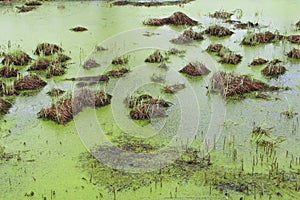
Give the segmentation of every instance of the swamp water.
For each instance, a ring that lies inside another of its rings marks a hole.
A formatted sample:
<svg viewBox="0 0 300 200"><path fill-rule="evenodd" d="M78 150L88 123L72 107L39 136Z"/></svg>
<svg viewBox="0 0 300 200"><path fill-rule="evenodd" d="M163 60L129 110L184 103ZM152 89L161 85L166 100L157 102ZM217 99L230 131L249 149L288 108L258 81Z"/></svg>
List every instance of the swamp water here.
<svg viewBox="0 0 300 200"><path fill-rule="evenodd" d="M72 59L64 76L46 79L48 85L33 94L21 94L14 98L10 98L13 104L8 113L1 117L1 145L7 155L11 154L12 158L0 160L0 199L162 199L167 198L190 199L300 199L299 176L300 164L299 149L300 137L298 115L288 118L281 112L290 111L300 114L299 99L300 83L299 60L288 59L286 53L299 45L293 45L286 41L249 47L239 45L248 30L239 30L221 20L208 17L209 14L222 9L235 13L233 20L242 11L240 20L244 22L251 21L264 25L260 31L277 31L284 35L299 34L294 25L299 19L300 1L245 1L238 3L229 1L195 1L183 6L142 7L126 6L113 6L109 3L95 1L89 2L44 2L39 8L27 13L17 13L15 6L20 6L23 2L11 3L1 3L0 25L2 32L0 37L1 51L8 52L8 44L11 50L20 48L34 58L33 51L39 43L46 42L59 44ZM129 62L126 66L132 71L121 79L112 79L106 84L101 83L98 87L113 95L111 105L96 109L86 108L74 117L74 121L61 125L37 118L37 113L58 99L49 97L46 93L52 88L60 88L72 93L76 87L73 82L64 79L80 76L99 75L111 69L110 61L117 56L128 56ZM219 70L249 75L268 84L291 89L262 93L269 96L269 100L255 98L247 94L245 99L223 99L220 95L208 94L207 88L213 73ZM204 35L205 40L187 45L174 45L168 41L175 38L187 27L179 26L148 27L142 24L147 18L166 17L177 11L183 12L193 19L198 20L201 24L193 29L202 31L211 25L218 24L231 28L235 32L231 37L219 38ZM152 119L151 123L132 121L128 115L129 111L123 102L125 98L133 93L139 94L150 93L154 97L161 97L173 104L167 111L168 117L161 119ZM288 71L277 79L269 79L260 74L263 66L249 67L249 63L258 56L269 60L277 58L281 60ZM242 62L237 65L226 65L218 63L218 57L204 52L210 43L221 43L242 56ZM174 47L186 51L183 57L171 55L167 63L168 70L158 68L158 64L144 63L145 58L156 50L166 51ZM202 61L212 71L209 75L201 77L189 77L177 72L191 61ZM274 146L256 145L257 138L252 132L254 124L265 129L271 128L267 138ZM154 161L146 156L129 159L131 154L117 152L112 146L118 146L130 152L159 152L170 157L158 157ZM162 86L166 84L171 85L176 83L184 83L186 88L173 95L161 92ZM89 57L95 59L102 67L87 70L82 69L82 65ZM161 76L166 80L163 84L151 82L152 75ZM83 32L73 32L68 29L81 25L89 29ZM109 49L105 51L95 51L97 45ZM92 151L101 162L92 157L88 151ZM26 67L16 67L26 74ZM1 78L4 83L12 79Z"/></svg>

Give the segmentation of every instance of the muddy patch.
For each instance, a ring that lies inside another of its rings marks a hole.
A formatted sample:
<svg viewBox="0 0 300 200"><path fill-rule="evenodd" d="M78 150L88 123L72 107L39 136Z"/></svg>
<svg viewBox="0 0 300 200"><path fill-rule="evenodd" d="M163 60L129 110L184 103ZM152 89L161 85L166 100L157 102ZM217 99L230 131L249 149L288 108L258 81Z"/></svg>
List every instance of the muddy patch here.
<svg viewBox="0 0 300 200"><path fill-rule="evenodd" d="M262 58L257 58L253 60L250 64L252 66L262 65L267 63L268 61Z"/></svg>
<svg viewBox="0 0 300 200"><path fill-rule="evenodd" d="M174 94L182 90L186 87L185 84L182 84L178 83L173 85L168 85L163 88L165 89L163 89L165 93Z"/></svg>
<svg viewBox="0 0 300 200"><path fill-rule="evenodd" d="M271 43L276 42L282 39L284 37L278 33L273 33L269 31L262 33L251 33L246 35L243 39L241 43L243 45L250 46L254 46L260 44Z"/></svg>
<svg viewBox="0 0 300 200"><path fill-rule="evenodd" d="M182 69L179 72L187 74L191 76L199 76L206 75L210 73L210 71L203 63L197 62L191 62Z"/></svg>
<svg viewBox="0 0 300 200"><path fill-rule="evenodd" d="M5 54L3 59L1 63L5 65L10 65L23 66L28 64L32 59L28 54L20 50L18 50L12 53Z"/></svg>
<svg viewBox="0 0 300 200"><path fill-rule="evenodd" d="M64 50L61 47L55 44L45 43L40 43L42 44L38 44L37 48L36 46L35 54L38 55L42 55L46 56L53 55L53 54L62 52Z"/></svg>
<svg viewBox="0 0 300 200"><path fill-rule="evenodd" d="M42 87L46 85L47 83L40 78L39 76L35 75L28 75L30 76L21 77L14 81L14 88L19 91L24 90L34 90Z"/></svg>
<svg viewBox="0 0 300 200"><path fill-rule="evenodd" d="M253 79L246 75L242 75L231 73L220 72L216 72L212 77L211 86L212 91L216 91L214 90L220 91L221 94L227 97L231 96L240 95L241 95L255 91L271 91L276 90L279 88L273 86L269 86L266 84L260 81Z"/></svg>
<svg viewBox="0 0 300 200"><path fill-rule="evenodd" d="M54 103L48 108L43 108L38 114L39 117L51 120L59 124L65 124L71 120L72 120L75 115L82 111L83 107L87 106L88 107L101 107L110 104L111 98L112 96L102 91L94 91L86 89L82 89L82 90L78 92L74 98L70 97L66 98L65 97L61 98L55 103Z"/></svg>
<svg viewBox="0 0 300 200"><path fill-rule="evenodd" d="M74 27L70 29L71 31L78 32L83 32L89 30L85 27L79 26L75 27Z"/></svg>
<svg viewBox="0 0 300 200"><path fill-rule="evenodd" d="M287 70L283 65L273 64L271 63L269 64L261 71L263 75L269 77L278 78L279 76L284 74Z"/></svg>
<svg viewBox="0 0 300 200"><path fill-rule="evenodd" d="M190 43L194 41L199 41L204 40L204 38L202 34L203 33L197 32L196 33L193 29L189 29L187 30L186 30L177 38L171 40L172 43L179 44L186 44Z"/></svg>
<svg viewBox="0 0 300 200"><path fill-rule="evenodd" d="M161 52L157 50L157 51L154 52L145 59L145 62L154 63L160 63L166 60L167 58L164 57Z"/></svg>
<svg viewBox="0 0 300 200"><path fill-rule="evenodd" d="M198 22L197 21L192 19L185 14L181 12L175 12L170 17L164 18L160 18L162 19L157 18L149 19L143 22L145 26L146 25L156 26L171 25L183 25L194 26L198 24Z"/></svg>
<svg viewBox="0 0 300 200"><path fill-rule="evenodd" d="M17 77L19 74L19 70L9 66L3 66L0 70L0 76L3 77L8 78L13 77Z"/></svg>
<svg viewBox="0 0 300 200"><path fill-rule="evenodd" d="M288 52L287 56L291 58L300 59L300 50L295 48L294 48L289 52Z"/></svg>
<svg viewBox="0 0 300 200"><path fill-rule="evenodd" d="M233 32L229 29L225 27L218 25L215 25L208 27L204 32L209 35L219 37L223 37L232 35L235 32Z"/></svg>

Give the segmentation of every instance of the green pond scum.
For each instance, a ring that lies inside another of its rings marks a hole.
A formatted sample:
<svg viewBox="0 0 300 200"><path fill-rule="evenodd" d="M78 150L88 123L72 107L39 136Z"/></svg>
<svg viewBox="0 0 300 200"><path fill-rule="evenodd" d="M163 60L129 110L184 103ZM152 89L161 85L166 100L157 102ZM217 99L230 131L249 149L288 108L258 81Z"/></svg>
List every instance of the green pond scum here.
<svg viewBox="0 0 300 200"><path fill-rule="evenodd" d="M300 98L300 29L299 0L264 0L260 1L246 0L239 2L233 0L135 1L0 1L0 60L0 200L39 199L43 200L78 199L130 200L151 199L234 199L300 200L300 132L299 128Z"/></svg>

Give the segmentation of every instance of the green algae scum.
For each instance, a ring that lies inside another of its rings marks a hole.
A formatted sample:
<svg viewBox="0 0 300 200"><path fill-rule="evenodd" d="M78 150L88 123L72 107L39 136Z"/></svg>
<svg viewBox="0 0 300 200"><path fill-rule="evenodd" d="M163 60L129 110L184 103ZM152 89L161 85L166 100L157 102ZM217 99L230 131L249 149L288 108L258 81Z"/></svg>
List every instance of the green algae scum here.
<svg viewBox="0 0 300 200"><path fill-rule="evenodd" d="M292 0L235 1L231 0L140 1L13 1L0 1L0 60L0 199L116 199L120 200L159 199L283 199L300 200L300 132L299 128L300 98L300 2Z"/></svg>

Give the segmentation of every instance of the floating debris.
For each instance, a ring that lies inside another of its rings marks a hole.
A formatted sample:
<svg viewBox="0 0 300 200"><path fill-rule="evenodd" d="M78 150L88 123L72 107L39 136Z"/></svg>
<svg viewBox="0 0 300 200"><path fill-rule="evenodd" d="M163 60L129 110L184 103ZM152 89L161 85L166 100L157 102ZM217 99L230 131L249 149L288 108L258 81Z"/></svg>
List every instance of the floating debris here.
<svg viewBox="0 0 300 200"><path fill-rule="evenodd" d="M210 71L203 63L197 62L191 62L182 69L179 72L187 74L193 76L199 76L206 75L210 73Z"/></svg>
<svg viewBox="0 0 300 200"><path fill-rule="evenodd" d="M219 25L214 25L209 27L204 31L207 35L208 34L212 36L221 37L229 36L233 34L235 32L233 32L227 28L224 27Z"/></svg>
<svg viewBox="0 0 300 200"><path fill-rule="evenodd" d="M112 64L117 65L123 65L127 64L129 60L128 61L128 57L122 56L115 58L112 60Z"/></svg>
<svg viewBox="0 0 300 200"><path fill-rule="evenodd" d="M151 77L151 81L155 82L156 83L164 83L165 81L165 76L158 74L153 74Z"/></svg>
<svg viewBox="0 0 300 200"><path fill-rule="evenodd" d="M45 43L41 43L40 45L39 43L35 51L36 56L37 55L43 55L47 56L52 55L56 53L62 52L63 50L62 48L55 44Z"/></svg>
<svg viewBox="0 0 300 200"><path fill-rule="evenodd" d="M124 6L128 5L137 6L144 6L149 7L154 6L175 5L182 5L192 1L193 0L182 0L184 1L178 0L174 0L176 1L170 0L169 2L169 0L161 2L159 1L132 1L124 0L120 0L112 3L112 5L119 6Z"/></svg>
<svg viewBox="0 0 300 200"><path fill-rule="evenodd" d="M132 96L130 98L125 98L125 103L129 108L133 108L138 106L139 105L143 103L155 104L159 104L162 107L169 107L170 105L170 103L160 98L161 99L154 98L150 95L146 94L144 94L137 96L138 97Z"/></svg>
<svg viewBox="0 0 300 200"><path fill-rule="evenodd" d="M51 90L46 93L50 96L58 96L65 93L65 91L61 89L57 88L52 88Z"/></svg>
<svg viewBox="0 0 300 200"><path fill-rule="evenodd" d="M183 84L177 83L179 84L169 85L165 86L164 88L164 92L167 93L173 94L176 93L185 88L185 84Z"/></svg>
<svg viewBox="0 0 300 200"><path fill-rule="evenodd" d="M246 35L243 39L241 43L243 45L254 46L258 44L268 43L272 43L278 41L284 37L278 33L275 34L269 31L266 32L262 33L253 33Z"/></svg>
<svg viewBox="0 0 300 200"><path fill-rule="evenodd" d="M95 47L96 51L107 51L109 49L101 46L97 46Z"/></svg>
<svg viewBox="0 0 300 200"><path fill-rule="evenodd" d="M7 66L3 66L0 70L0 76L3 77L8 78L13 77L17 77L19 74L19 70L12 67Z"/></svg>
<svg viewBox="0 0 300 200"><path fill-rule="evenodd" d="M8 101L2 98L0 98L0 112L1 114L5 114L8 113L9 110L12 106L12 104Z"/></svg>
<svg viewBox="0 0 300 200"><path fill-rule="evenodd" d="M88 60L84 62L83 67L84 69L88 69L95 68L100 66L99 62L98 64L94 59L88 59Z"/></svg>
<svg viewBox="0 0 300 200"><path fill-rule="evenodd" d="M73 28L72 28L69 30L76 32L81 32L89 30L85 27L78 26Z"/></svg>
<svg viewBox="0 0 300 200"><path fill-rule="evenodd" d="M241 62L242 56L238 54L232 53L231 51L231 53L224 55L219 61L220 63L233 64L235 65Z"/></svg>
<svg viewBox="0 0 300 200"><path fill-rule="evenodd" d="M39 6L43 4L39 1L29 1L24 4L27 6Z"/></svg>
<svg viewBox="0 0 300 200"><path fill-rule="evenodd" d="M238 75L233 73L217 72L213 75L211 83L212 83L212 87L211 85L212 90L216 90L214 89L220 90L221 94L222 94L227 97L231 96L240 95L241 95L255 91L271 91L278 90L278 88L274 86L269 86L266 84L260 81L253 79L246 75Z"/></svg>
<svg viewBox="0 0 300 200"><path fill-rule="evenodd" d="M167 59L165 58L164 58L160 52L161 51L156 50L155 52L151 54L148 58L145 59L145 62L154 63L159 63L164 61L165 60Z"/></svg>
<svg viewBox="0 0 300 200"><path fill-rule="evenodd" d="M200 41L204 39L203 34L199 32L195 32L194 30L190 29L186 30L185 30L182 35L181 35L177 38L171 40L172 43L179 44L185 44L190 43L194 41Z"/></svg>
<svg viewBox="0 0 300 200"><path fill-rule="evenodd" d="M108 76L112 77L117 78L124 76L125 74L129 72L130 71L126 68L122 68L118 69L113 69L109 71L108 70L108 74L107 72Z"/></svg>
<svg viewBox="0 0 300 200"><path fill-rule="evenodd" d="M288 52L287 56L291 58L300 59L300 50L295 48L294 48L289 52Z"/></svg>
<svg viewBox="0 0 300 200"><path fill-rule="evenodd" d="M20 91L23 90L33 90L37 89L46 85L47 83L40 78L39 76L35 75L28 75L30 76L25 76L17 79L17 80L14 81L14 87L15 89Z"/></svg>
<svg viewBox="0 0 300 200"><path fill-rule="evenodd" d="M267 63L268 61L262 58L257 58L253 60L250 65L253 66L262 65Z"/></svg>
<svg viewBox="0 0 300 200"><path fill-rule="evenodd" d="M52 64L51 60L50 60L46 58L40 58L30 66L28 70L30 71L35 70L45 70Z"/></svg>
<svg viewBox="0 0 300 200"><path fill-rule="evenodd" d="M158 19L160 18L149 19L145 21L144 22L145 25L157 26L170 25L185 25L194 26L198 24L198 22L190 18L185 14L181 12L175 12L174 14L167 18Z"/></svg>
<svg viewBox="0 0 300 200"><path fill-rule="evenodd" d="M20 50L16 50L15 52L6 54L5 55L1 63L5 65L10 65L23 66L28 64L32 59L29 55L24 52Z"/></svg>
<svg viewBox="0 0 300 200"><path fill-rule="evenodd" d="M231 13L223 11L215 11L215 13L211 14L209 14L210 17L215 18L225 19L232 18L230 17L234 14L232 13Z"/></svg>
<svg viewBox="0 0 300 200"><path fill-rule="evenodd" d="M269 77L273 77L276 78L283 74L287 71L285 67L281 65L276 65L271 64L267 65L262 71L262 74Z"/></svg>

